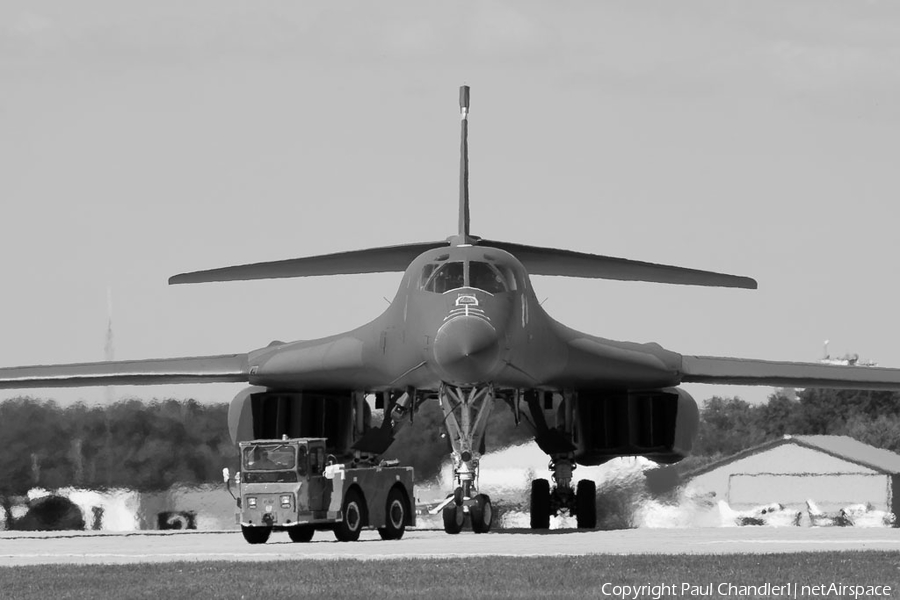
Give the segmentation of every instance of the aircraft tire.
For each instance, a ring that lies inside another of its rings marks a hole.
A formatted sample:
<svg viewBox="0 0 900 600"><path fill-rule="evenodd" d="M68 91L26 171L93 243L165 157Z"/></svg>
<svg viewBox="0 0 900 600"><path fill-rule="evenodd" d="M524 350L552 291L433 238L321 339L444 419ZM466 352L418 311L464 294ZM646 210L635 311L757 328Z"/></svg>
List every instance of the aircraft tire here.
<svg viewBox="0 0 900 600"><path fill-rule="evenodd" d="M291 542L300 543L305 543L310 542L314 535L315 531L314 527L309 525L297 525L287 529Z"/></svg>
<svg viewBox="0 0 900 600"><path fill-rule="evenodd" d="M470 514L473 531L477 534L490 532L493 519L493 511L492 504L489 497L484 494L479 494L474 498L474 502L470 508Z"/></svg>
<svg viewBox="0 0 900 600"><path fill-rule="evenodd" d="M378 532L382 540L398 540L402 538L406 527L408 511L408 505L405 495L398 487L394 487L390 491L387 498L385 510L385 526L378 529Z"/></svg>
<svg viewBox="0 0 900 600"><path fill-rule="evenodd" d="M549 482L545 479L537 479L532 481L530 524L532 529L549 529L550 521L550 489Z"/></svg>
<svg viewBox="0 0 900 600"><path fill-rule="evenodd" d="M338 541L347 542L357 541L360 535L361 530L365 521L365 503L360 493L355 489L351 489L346 496L342 508L342 519L335 527L334 532L335 536Z"/></svg>
<svg viewBox="0 0 900 600"><path fill-rule="evenodd" d="M242 524L242 533L245 540L250 544L262 544L266 543L270 536L271 532L271 527L263 527L243 526Z"/></svg>
<svg viewBox="0 0 900 600"><path fill-rule="evenodd" d="M442 514L445 533L454 535L460 533L462 529L465 520L465 516L461 508L456 506L455 504L450 504L443 509Z"/></svg>
<svg viewBox="0 0 900 600"><path fill-rule="evenodd" d="M590 480L580 480L577 485L576 492L576 520L578 529L595 529L597 524L596 497L596 485L594 481Z"/></svg>

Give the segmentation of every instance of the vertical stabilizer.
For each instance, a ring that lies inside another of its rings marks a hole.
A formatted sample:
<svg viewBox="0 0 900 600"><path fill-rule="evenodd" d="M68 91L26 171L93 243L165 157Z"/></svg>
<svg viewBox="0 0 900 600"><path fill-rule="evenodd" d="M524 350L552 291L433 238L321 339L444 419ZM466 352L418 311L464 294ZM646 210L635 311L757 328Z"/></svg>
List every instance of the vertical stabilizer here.
<svg viewBox="0 0 900 600"><path fill-rule="evenodd" d="M469 204L468 181L468 159L467 136L467 118L469 106L469 86L463 85L460 90L461 131L460 166L459 213L459 236L463 243L469 243Z"/></svg>

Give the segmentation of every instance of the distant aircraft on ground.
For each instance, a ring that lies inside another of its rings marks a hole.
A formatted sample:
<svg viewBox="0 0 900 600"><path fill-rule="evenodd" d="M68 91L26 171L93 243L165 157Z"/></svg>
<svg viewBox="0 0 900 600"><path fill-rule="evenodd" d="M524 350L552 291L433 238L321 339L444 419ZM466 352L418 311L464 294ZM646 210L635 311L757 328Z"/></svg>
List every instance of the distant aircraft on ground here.
<svg viewBox="0 0 900 600"><path fill-rule="evenodd" d="M844 527L848 526L865 527L892 527L896 519L895 515L891 512L875 509L870 503L859 503L846 506L833 513L827 513L821 510L812 499L807 499L806 504L811 527L826 527L835 526Z"/></svg>
<svg viewBox="0 0 900 600"><path fill-rule="evenodd" d="M470 234L469 217L467 133L469 87L461 87L461 152L458 233L444 240L374 248L179 274L169 280L174 284L381 272L403 272L396 296L382 315L352 331L314 340L280 343L243 354L6 368L0 370L0 388L89 386L213 382L246 382L253 385L232 400L228 422L234 440L289 437L327 437L331 453L361 459L382 454L423 402L438 400L445 414L458 487L445 503L442 520L448 533L459 532L468 513L476 531L488 531L493 515L489 497L478 493L478 473L487 418L496 400L510 405L514 418L532 427L537 444L550 458L551 478L532 481L531 526L546 530L551 515L565 510L576 516L578 527L595 527L595 482L583 479L573 486L575 464L596 465L620 456L644 456L661 463L674 463L689 454L698 426L698 404L677 385L689 382L796 387L831 387L900 390L900 370L680 355L656 344L615 341L572 330L549 316L538 301L529 275L548 275L756 289L757 283L751 278L578 252L485 239ZM370 426L369 393L386 415L381 427Z"/></svg>
<svg viewBox="0 0 900 600"><path fill-rule="evenodd" d="M731 508L725 500L718 501L719 512L722 520L722 526L767 526L776 527L799 526L802 515L800 511L787 508L779 503L773 503L757 506L744 511L738 511Z"/></svg>

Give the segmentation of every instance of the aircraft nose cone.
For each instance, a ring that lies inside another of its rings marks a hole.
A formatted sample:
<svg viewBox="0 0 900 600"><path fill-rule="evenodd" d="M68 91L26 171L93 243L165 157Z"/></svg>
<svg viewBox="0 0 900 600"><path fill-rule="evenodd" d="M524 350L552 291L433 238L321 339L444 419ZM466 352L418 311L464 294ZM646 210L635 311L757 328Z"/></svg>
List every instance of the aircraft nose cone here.
<svg viewBox="0 0 900 600"><path fill-rule="evenodd" d="M433 349L435 360L444 371L450 382L457 384L472 384L486 382L500 355L500 346L497 332L491 324L481 317L469 316L458 316L444 323L436 334Z"/></svg>

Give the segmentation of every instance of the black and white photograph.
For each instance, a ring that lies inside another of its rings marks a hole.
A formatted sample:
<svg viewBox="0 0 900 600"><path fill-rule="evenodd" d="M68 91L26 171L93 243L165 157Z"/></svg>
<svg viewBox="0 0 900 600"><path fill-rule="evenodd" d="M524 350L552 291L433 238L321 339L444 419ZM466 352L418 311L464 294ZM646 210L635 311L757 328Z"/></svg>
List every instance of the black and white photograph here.
<svg viewBox="0 0 900 600"><path fill-rule="evenodd" d="M892 0L481 1L2 0L0 12L0 597L21 600L120 598L411 598L900 598L900 79L900 4Z"/></svg>

